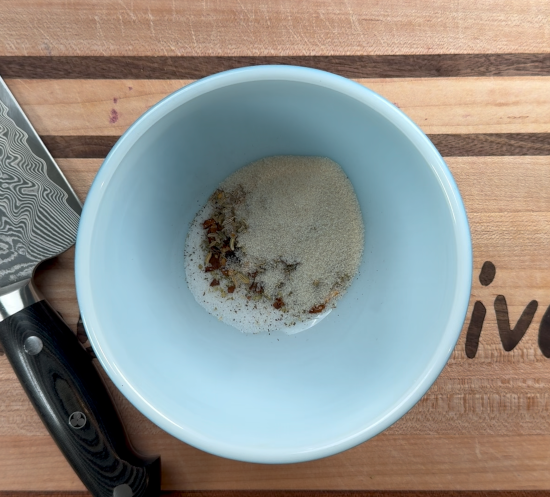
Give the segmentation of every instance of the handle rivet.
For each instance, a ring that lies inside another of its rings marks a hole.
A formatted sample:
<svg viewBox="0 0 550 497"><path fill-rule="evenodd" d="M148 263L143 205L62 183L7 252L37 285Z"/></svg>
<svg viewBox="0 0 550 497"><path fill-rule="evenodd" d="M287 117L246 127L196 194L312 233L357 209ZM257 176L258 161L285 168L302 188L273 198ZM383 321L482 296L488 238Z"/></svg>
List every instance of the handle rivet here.
<svg viewBox="0 0 550 497"><path fill-rule="evenodd" d="M81 429L86 423L86 417L84 413L77 411L71 414L69 418L69 424L72 428L77 429Z"/></svg>
<svg viewBox="0 0 550 497"><path fill-rule="evenodd" d="M39 337L35 336L29 336L24 342L24 349L26 353L32 356L36 355L41 352L43 346L43 342Z"/></svg>
<svg viewBox="0 0 550 497"><path fill-rule="evenodd" d="M133 492L130 486L126 484L121 484L114 488L113 493L113 497L131 497L133 496Z"/></svg>

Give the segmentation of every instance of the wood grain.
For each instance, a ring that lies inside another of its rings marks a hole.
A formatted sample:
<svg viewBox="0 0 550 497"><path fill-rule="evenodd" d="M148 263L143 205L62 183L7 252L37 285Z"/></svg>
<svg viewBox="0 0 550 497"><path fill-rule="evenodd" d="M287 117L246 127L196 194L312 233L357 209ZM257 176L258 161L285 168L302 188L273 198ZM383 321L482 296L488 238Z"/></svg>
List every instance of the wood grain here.
<svg viewBox="0 0 550 497"><path fill-rule="evenodd" d="M191 491L162 491L160 495L164 497L292 497L463 497L467 496L478 497L546 497L548 492L539 490L499 491L451 491L447 490L441 491L434 490L422 491L360 490L246 490L195 490ZM81 491L0 491L0 497L87 497L91 495L87 492Z"/></svg>
<svg viewBox="0 0 550 497"><path fill-rule="evenodd" d="M120 0L116 2L109 0L74 0L68 3L63 0L3 0L0 4L0 55L94 56L161 56L278 55L335 55L489 53L546 53L550 44L550 34L547 21L550 16L550 5L546 1L496 0L426 2L422 0L410 0L406 2L349 0L336 2L332 0L258 2L254 0L190 0L177 2L170 0Z"/></svg>
<svg viewBox="0 0 550 497"><path fill-rule="evenodd" d="M463 497L467 496L478 497L545 497L549 494L545 491L530 490L524 491L397 491L379 491L347 490L343 491L325 490L222 490L207 491L196 490L194 491L165 491L161 492L161 497ZM89 493L81 491L50 492L38 491L34 492L24 491L0 491L0 497L89 497Z"/></svg>
<svg viewBox="0 0 550 497"><path fill-rule="evenodd" d="M491 78L356 79L356 81L381 95L398 106L428 134L527 133L550 133L550 77L504 77ZM50 80L8 79L7 83L38 132L43 135L100 135L119 136L144 112L167 95L189 84L190 80Z"/></svg>
<svg viewBox="0 0 550 497"><path fill-rule="evenodd" d="M267 497L462 497L466 496L481 497L540 497L547 496L547 491L425 491L381 491L347 490L343 491L325 490L242 490L220 490L206 491L196 490L194 491L162 491L161 497ZM87 492L79 491L0 491L0 497L86 497L91 495Z"/></svg>
<svg viewBox="0 0 550 497"><path fill-rule="evenodd" d="M316 462L282 466L246 464L214 457L185 445L178 441L149 434L134 439L139 450L153 451L163 448L163 489L206 490L419 490L433 489L433 482L438 481L436 490L444 488L448 490L485 490L499 486L512 490L529 490L549 487L547 465L549 436L510 436L506 440L501 436L394 436L382 435L348 452ZM67 477L62 459L55 457L49 437L35 437L33 441L24 436L4 439L12 447L17 447L25 456L25 462L34 467L49 468L49 478L45 481L21 481L21 475L27 474L23 467L18 469L16 463L21 455L12 450L13 458L9 460L0 452L0 462L10 471L2 481L2 486L11 490L83 490L80 483ZM49 458L47 466L40 458L40 454Z"/></svg>
<svg viewBox="0 0 550 497"><path fill-rule="evenodd" d="M0 56L0 73L6 78L33 79L151 79L157 80L176 79L199 79L222 71L244 67L264 65L292 65L313 68L331 72L350 78L403 78L545 76L550 75L550 53L497 53L493 54L417 54L405 55L342 55L284 56L188 56L184 57L144 56Z"/></svg>

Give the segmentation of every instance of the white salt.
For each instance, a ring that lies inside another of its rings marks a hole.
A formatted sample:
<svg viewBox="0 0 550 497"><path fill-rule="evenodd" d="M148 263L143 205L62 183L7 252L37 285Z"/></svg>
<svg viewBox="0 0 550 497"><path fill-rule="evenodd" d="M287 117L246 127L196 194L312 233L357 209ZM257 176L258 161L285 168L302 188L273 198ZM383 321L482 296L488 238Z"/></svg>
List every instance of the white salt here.
<svg viewBox="0 0 550 497"><path fill-rule="evenodd" d="M360 208L351 183L339 165L327 158L294 156L277 156L263 159L242 168L222 182L219 189L228 192L240 188L245 192L244 202L235 206L236 218L246 222L248 229L238 235L238 265L252 269L261 268L255 281L262 285L264 296L258 300L247 300L247 286L238 287L233 294L224 294L223 286L209 287L214 275L199 268L197 259L204 261L206 253L200 242L205 236L202 222L210 217L213 207L210 202L198 213L191 227L186 244L186 274L189 287L198 302L207 310L228 324L249 333L279 329L295 332L310 326L326 315L344 293L357 271L362 257L364 238L364 229ZM281 298L285 305L282 310L274 309L273 304L274 298ZM324 311L313 314L308 311L316 308ZM192 264L190 254L195 254Z"/></svg>

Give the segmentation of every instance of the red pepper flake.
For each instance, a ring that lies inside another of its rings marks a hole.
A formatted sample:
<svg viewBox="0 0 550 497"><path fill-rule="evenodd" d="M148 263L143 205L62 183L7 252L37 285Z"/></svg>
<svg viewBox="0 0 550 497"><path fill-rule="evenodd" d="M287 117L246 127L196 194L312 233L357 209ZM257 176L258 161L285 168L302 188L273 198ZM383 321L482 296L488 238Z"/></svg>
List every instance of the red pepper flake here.
<svg viewBox="0 0 550 497"><path fill-rule="evenodd" d="M314 314L322 312L325 308L325 304L319 304L321 305L313 306L309 311L310 314Z"/></svg>
<svg viewBox="0 0 550 497"><path fill-rule="evenodd" d="M213 254L215 255L212 255L209 261L210 265L205 268L205 272L210 272L218 269L221 267L220 258L218 254Z"/></svg>
<svg viewBox="0 0 550 497"><path fill-rule="evenodd" d="M235 285L232 285L228 287L228 290L227 288L228 293L232 293L234 292L236 288Z"/></svg>
<svg viewBox="0 0 550 497"><path fill-rule="evenodd" d="M211 287L218 286L220 284L219 280L215 279L214 278L210 284Z"/></svg>
<svg viewBox="0 0 550 497"><path fill-rule="evenodd" d="M211 218L212 219L208 219L203 222L203 228L206 229L207 229L213 225L215 225L217 224L215 220Z"/></svg>
<svg viewBox="0 0 550 497"><path fill-rule="evenodd" d="M280 309L285 305L282 299L281 298L277 298L273 304L273 307L276 309Z"/></svg>

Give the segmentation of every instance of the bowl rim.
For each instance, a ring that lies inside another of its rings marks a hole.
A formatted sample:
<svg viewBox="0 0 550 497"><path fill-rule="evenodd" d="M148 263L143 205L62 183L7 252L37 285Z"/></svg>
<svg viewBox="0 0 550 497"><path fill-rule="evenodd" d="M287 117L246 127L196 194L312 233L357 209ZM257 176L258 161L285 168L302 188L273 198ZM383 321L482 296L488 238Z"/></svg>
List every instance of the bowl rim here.
<svg viewBox="0 0 550 497"><path fill-rule="evenodd" d="M267 65L229 70L201 79L175 91L149 109L133 123L115 144L100 167L86 198L78 230L75 255L75 276L77 297L83 322L93 349L100 363L110 378L127 399L144 415L168 433L193 446L215 455L242 461L273 464L303 462L329 456L346 450L366 441L386 429L411 409L427 391L442 371L455 347L461 332L469 304L473 270L471 236L465 208L457 186L451 173L435 146L416 124L393 104L373 91L347 78L316 69L295 66ZM120 162L129 150L149 128L177 107L203 94L231 85L262 80L280 80L313 84L345 94L374 109L400 129L421 153L442 187L453 218L457 255L457 280L452 308L438 347L424 369L422 374L393 407L368 424L338 442L297 450L242 447L223 443L204 436L190 428L176 423L166 417L142 396L139 386L123 375L117 366L117 358L108 350L104 349L97 331L102 328L95 309L90 277L90 250L96 216L107 187Z"/></svg>

